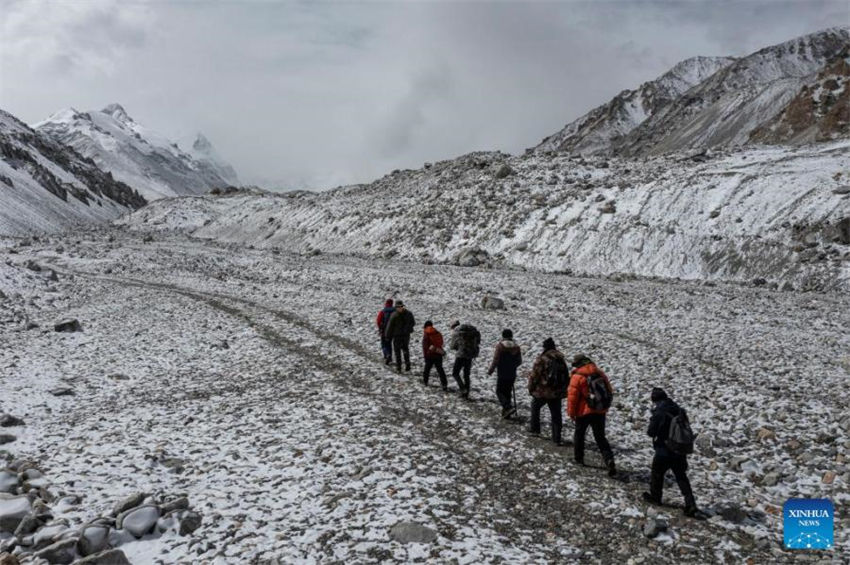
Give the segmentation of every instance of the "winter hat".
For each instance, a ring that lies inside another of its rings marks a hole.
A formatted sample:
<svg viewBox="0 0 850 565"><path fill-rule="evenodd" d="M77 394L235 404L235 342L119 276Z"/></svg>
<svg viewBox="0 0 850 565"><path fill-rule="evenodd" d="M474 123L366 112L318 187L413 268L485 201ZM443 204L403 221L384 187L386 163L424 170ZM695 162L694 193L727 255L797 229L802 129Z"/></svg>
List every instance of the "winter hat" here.
<svg viewBox="0 0 850 565"><path fill-rule="evenodd" d="M403 307L405 306L403 302L404 301L398 300L395 301L395 306L398 307Z"/></svg>
<svg viewBox="0 0 850 565"><path fill-rule="evenodd" d="M651 400L654 402L659 402L664 400L668 398L667 393L663 389L658 387L654 387L651 392Z"/></svg>
<svg viewBox="0 0 850 565"><path fill-rule="evenodd" d="M427 320L424 324L423 328L433 327L433 324L431 320Z"/></svg>
<svg viewBox="0 0 850 565"><path fill-rule="evenodd" d="M548 350L555 349L556 345L553 339L553 338L550 337L545 339L542 345L544 350Z"/></svg>
<svg viewBox="0 0 850 565"><path fill-rule="evenodd" d="M454 320L450 325L450 329L453 329L460 325L460 323L458 320Z"/></svg>
<svg viewBox="0 0 850 565"><path fill-rule="evenodd" d="M385 307L392 307L393 305L393 299L387 299L385 302Z"/></svg>
<svg viewBox="0 0 850 565"><path fill-rule="evenodd" d="M580 353L574 356L572 363L572 367L580 367L587 364L592 362L590 358L585 355Z"/></svg>
<svg viewBox="0 0 850 565"><path fill-rule="evenodd" d="M505 339L513 339L513 334L512 330L508 329L504 329L502 332L502 338Z"/></svg>

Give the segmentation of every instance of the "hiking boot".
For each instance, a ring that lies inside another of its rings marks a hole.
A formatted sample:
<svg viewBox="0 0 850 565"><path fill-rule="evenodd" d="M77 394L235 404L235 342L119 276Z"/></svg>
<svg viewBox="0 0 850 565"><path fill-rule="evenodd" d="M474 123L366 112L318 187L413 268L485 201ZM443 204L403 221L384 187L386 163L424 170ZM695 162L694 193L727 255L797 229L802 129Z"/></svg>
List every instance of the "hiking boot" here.
<svg viewBox="0 0 850 565"><path fill-rule="evenodd" d="M537 431L529 429L527 431L530 437L539 438L540 436L540 432L539 430Z"/></svg>
<svg viewBox="0 0 850 565"><path fill-rule="evenodd" d="M392 361L391 362L391 358L385 358L385 365L390 365Z"/></svg>
<svg viewBox="0 0 850 565"><path fill-rule="evenodd" d="M442 386L441 388L442 392L447 393L449 391L447 386Z"/></svg>
<svg viewBox="0 0 850 565"><path fill-rule="evenodd" d="M657 505L661 504L661 498L656 498L649 492L642 492L642 497L644 501L650 504Z"/></svg>
<svg viewBox="0 0 850 565"><path fill-rule="evenodd" d="M397 365L396 368L396 372L400 374L402 373L402 367L399 365Z"/></svg>
<svg viewBox="0 0 850 565"><path fill-rule="evenodd" d="M410 366L409 364L405 366L405 370L406 372L410 372L411 370L411 364Z"/></svg>
<svg viewBox="0 0 850 565"><path fill-rule="evenodd" d="M614 461L613 459L606 461L606 466L608 470L608 476L611 477L615 477L617 474L616 466Z"/></svg>
<svg viewBox="0 0 850 565"><path fill-rule="evenodd" d="M516 415L516 411L513 407L509 407L502 410L502 418L505 419L510 419L511 417Z"/></svg>

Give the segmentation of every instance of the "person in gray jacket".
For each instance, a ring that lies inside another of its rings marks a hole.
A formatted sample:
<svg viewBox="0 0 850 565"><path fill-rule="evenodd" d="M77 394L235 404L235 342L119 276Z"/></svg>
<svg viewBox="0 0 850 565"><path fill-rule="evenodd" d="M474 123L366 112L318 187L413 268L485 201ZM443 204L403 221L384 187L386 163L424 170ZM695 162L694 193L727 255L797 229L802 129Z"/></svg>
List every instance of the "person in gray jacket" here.
<svg viewBox="0 0 850 565"><path fill-rule="evenodd" d="M478 356L481 336L477 328L469 324L461 324L456 320L449 326L453 331L449 347L456 352L452 374L458 385L461 398L469 399L471 385L470 378L472 360ZM463 372L463 378L460 377Z"/></svg>

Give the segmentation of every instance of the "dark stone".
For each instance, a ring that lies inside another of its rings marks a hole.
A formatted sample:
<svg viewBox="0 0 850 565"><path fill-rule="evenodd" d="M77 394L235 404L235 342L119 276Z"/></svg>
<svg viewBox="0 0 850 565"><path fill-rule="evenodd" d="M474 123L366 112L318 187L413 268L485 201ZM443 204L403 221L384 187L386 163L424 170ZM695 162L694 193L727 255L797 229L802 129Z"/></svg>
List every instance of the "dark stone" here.
<svg viewBox="0 0 850 565"><path fill-rule="evenodd" d="M65 319L54 325L54 330L57 332L66 332L66 333L83 331L80 322L76 319Z"/></svg>
<svg viewBox="0 0 850 565"><path fill-rule="evenodd" d="M24 421L20 418L16 417L9 414L2 414L0 417L0 427L24 426Z"/></svg>
<svg viewBox="0 0 850 565"><path fill-rule="evenodd" d="M122 550L118 549L111 549L92 555L88 556L75 562L74 565L132 565Z"/></svg>
<svg viewBox="0 0 850 565"><path fill-rule="evenodd" d="M76 550L77 538L67 538L59 541L35 553L34 557L45 560L52 564L57 564L64 565L72 563L77 555Z"/></svg>
<svg viewBox="0 0 850 565"><path fill-rule="evenodd" d="M401 543L432 543L437 539L438 535L435 530L414 522L401 522L392 527L390 531L390 538Z"/></svg>

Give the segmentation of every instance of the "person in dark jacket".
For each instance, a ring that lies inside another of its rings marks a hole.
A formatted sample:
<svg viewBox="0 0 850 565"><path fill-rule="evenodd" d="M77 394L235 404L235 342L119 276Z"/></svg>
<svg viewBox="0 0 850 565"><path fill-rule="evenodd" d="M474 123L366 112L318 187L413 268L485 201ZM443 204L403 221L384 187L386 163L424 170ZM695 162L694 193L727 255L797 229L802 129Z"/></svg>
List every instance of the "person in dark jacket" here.
<svg viewBox="0 0 850 565"><path fill-rule="evenodd" d="M543 351L537 358L528 377L528 392L532 396L531 407L531 418L529 432L533 435L539 435L541 428L540 412L543 406L548 406L551 415L552 441L560 446L561 442L562 424L561 401L565 393L563 386L560 387L550 381L551 369L553 364L562 364L564 373L567 371L566 361L562 353L557 350L554 340L550 337L543 342Z"/></svg>
<svg viewBox="0 0 850 565"><path fill-rule="evenodd" d="M424 361L423 382L427 387L432 367L435 368L440 380L442 390L447 392L447 378L443 366L443 358L445 354L443 347L443 338L441 334L433 325L432 321L428 320L424 325L422 345Z"/></svg>
<svg viewBox="0 0 850 565"><path fill-rule="evenodd" d="M449 326L453 331L450 343L451 350L456 351L452 374L459 387L459 391L462 398L468 399L471 387L470 373L473 359L478 356L481 336L477 328L468 324L461 324L456 320ZM461 370L464 374L461 380Z"/></svg>
<svg viewBox="0 0 850 565"><path fill-rule="evenodd" d="M410 336L415 328L415 320L413 314L407 309L401 300L397 300L395 304L396 311L391 315L386 327L384 335L392 341L395 358L396 368L400 374L402 366L402 354L404 358L405 370L411 371L409 347Z"/></svg>
<svg viewBox="0 0 850 565"><path fill-rule="evenodd" d="M700 513L696 505L692 489L686 472L688 468L687 457L670 451L664 442L668 436L672 419L680 413L681 409L662 388L652 388L651 399L654 405L647 432L653 439L655 454L652 462L650 480L650 492L643 492L643 498L648 502L655 504L661 504L664 479L667 470L672 470L677 483L685 501L684 514L691 517L700 517Z"/></svg>
<svg viewBox="0 0 850 565"><path fill-rule="evenodd" d="M613 389L607 376L590 358L582 354L577 354L574 358L572 364L574 368L571 374L567 397L567 414L575 424L574 441L574 457L577 464L584 465L584 458L585 438L588 427L592 429L593 435L610 477L614 477L617 473L612 449L606 437L605 431L607 408L599 407L593 408L589 402L590 392L589 379L603 379L604 386L612 396Z"/></svg>
<svg viewBox="0 0 850 565"><path fill-rule="evenodd" d="M387 299L383 309L379 311L376 320L377 328L381 343L382 353L386 364L389 365L392 361L392 344L391 339L386 338L384 334L389 319L395 310L393 299Z"/></svg>
<svg viewBox="0 0 850 565"><path fill-rule="evenodd" d="M512 393L517 374L517 368L522 364L522 356L520 347L513 340L512 330L506 328L502 333L502 339L496 345L492 362L488 370L488 375L497 373L496 395L502 406L502 417L506 419L516 414L516 407L512 405Z"/></svg>

